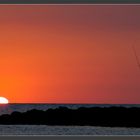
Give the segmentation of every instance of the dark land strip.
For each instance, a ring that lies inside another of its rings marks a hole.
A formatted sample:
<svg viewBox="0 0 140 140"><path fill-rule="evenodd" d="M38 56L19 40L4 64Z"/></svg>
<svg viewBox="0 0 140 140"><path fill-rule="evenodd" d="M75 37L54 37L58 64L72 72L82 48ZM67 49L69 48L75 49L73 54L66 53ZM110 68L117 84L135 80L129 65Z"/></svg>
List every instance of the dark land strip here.
<svg viewBox="0 0 140 140"><path fill-rule="evenodd" d="M4 114L0 116L0 124L7 125L11 124L12 125L49 125L78 126L95 126L114 127L129 127L140 128L140 108L132 107L133 108L117 107L107 107L103 108L97 107L87 108L83 107L76 109L70 109L66 107L60 107L56 109L49 109L45 111L33 109L26 112L14 112L10 114Z"/></svg>

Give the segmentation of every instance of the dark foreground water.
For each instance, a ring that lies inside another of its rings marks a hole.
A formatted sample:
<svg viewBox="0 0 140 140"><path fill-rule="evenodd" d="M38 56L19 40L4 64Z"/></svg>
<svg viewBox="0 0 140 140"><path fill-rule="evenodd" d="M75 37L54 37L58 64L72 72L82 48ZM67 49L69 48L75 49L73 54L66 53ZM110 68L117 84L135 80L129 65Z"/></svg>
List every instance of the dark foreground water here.
<svg viewBox="0 0 140 140"><path fill-rule="evenodd" d="M0 125L0 135L140 135L140 128L120 128L102 127L84 126L56 126L38 125L4 125Z"/></svg>
<svg viewBox="0 0 140 140"><path fill-rule="evenodd" d="M56 108L60 107L64 106L62 107L67 107L72 109L76 109L80 107L110 107L114 106L119 107L124 107L128 108L133 107L140 107L140 104L8 104L6 105L0 105L0 115L5 114L10 114L15 111L21 112L25 112L29 110L35 109L42 110L46 110L50 108Z"/></svg>

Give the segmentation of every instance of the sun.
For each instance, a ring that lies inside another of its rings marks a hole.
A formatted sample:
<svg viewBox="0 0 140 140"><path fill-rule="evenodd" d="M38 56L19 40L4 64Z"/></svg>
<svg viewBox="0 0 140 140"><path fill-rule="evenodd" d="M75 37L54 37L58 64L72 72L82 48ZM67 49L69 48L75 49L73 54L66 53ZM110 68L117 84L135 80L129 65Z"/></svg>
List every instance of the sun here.
<svg viewBox="0 0 140 140"><path fill-rule="evenodd" d="M8 99L7 99L4 97L0 97L0 104L8 104L9 103Z"/></svg>

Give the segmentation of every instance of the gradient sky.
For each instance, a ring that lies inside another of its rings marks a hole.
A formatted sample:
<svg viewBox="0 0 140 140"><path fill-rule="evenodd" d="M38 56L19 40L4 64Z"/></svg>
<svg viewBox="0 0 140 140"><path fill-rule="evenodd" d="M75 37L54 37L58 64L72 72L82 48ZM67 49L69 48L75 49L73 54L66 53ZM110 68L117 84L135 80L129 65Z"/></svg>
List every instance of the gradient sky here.
<svg viewBox="0 0 140 140"><path fill-rule="evenodd" d="M140 70L137 65L132 48L134 44L140 60L140 5L131 5L127 6L121 5L107 5L73 6L67 5L63 6L45 5L25 5L0 5L0 96L8 98L11 103L140 103Z"/></svg>

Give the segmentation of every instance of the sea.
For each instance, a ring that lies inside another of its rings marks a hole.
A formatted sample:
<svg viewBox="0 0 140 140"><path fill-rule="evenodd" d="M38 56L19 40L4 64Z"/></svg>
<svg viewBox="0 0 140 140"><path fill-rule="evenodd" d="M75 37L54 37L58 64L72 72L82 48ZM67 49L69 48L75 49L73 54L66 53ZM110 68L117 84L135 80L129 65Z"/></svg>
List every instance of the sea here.
<svg viewBox="0 0 140 140"><path fill-rule="evenodd" d="M94 135L98 136L103 135L140 135L140 128L121 128L117 127L115 128L108 127L104 127L84 126L57 126L39 125L0 125L0 135L7 135L5 136L12 135L32 135L30 136L37 135L60 135L64 135L68 136L75 135ZM140 107L140 104L7 104L3 105L0 105L0 115L6 114L10 114L15 111L21 112L25 112L29 110L35 109L40 110L44 110L44 111L50 108L54 108L53 109L61 107L66 107L72 109L76 109L80 107L88 107L86 108L95 107L99 107L103 108L108 107L124 107L128 108L135 107Z"/></svg>

